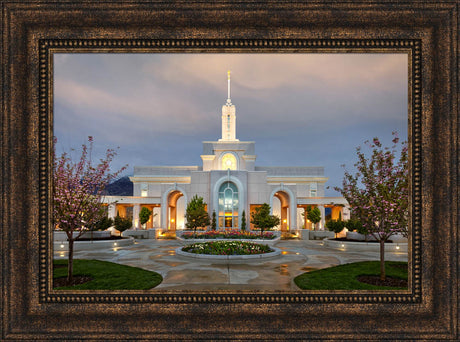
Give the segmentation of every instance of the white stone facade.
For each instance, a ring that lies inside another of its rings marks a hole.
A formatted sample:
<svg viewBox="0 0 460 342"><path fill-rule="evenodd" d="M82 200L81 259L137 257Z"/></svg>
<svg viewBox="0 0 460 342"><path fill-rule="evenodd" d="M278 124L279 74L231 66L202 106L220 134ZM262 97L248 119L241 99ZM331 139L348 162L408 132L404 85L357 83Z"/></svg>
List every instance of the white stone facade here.
<svg viewBox="0 0 460 342"><path fill-rule="evenodd" d="M186 204L195 195L202 197L207 204L207 210L210 216L216 211L218 228L240 228L243 209L246 217L246 227L250 228L250 214L256 206L268 203L271 207L273 213L279 215L281 219L280 230L285 231L295 231L301 228L307 228L302 214L307 206L318 206L322 214L322 219L317 228L324 229L325 215L325 206L332 206L336 209L348 204L344 198L324 198L324 186L328 178L324 176L324 167L270 167L256 166L255 141L239 141L235 135L236 111L231 102L229 89L227 102L222 109L222 138L217 141L203 141L202 166L135 166L133 176L129 178L133 183L133 197L106 197L108 203L118 201L115 205L109 206L109 215L114 216L132 206L133 224L134 228L140 228L138 216L141 206L147 206L156 214L148 223L146 228L183 229L185 225L184 218ZM343 213L342 217L346 216L347 211L340 209Z"/></svg>

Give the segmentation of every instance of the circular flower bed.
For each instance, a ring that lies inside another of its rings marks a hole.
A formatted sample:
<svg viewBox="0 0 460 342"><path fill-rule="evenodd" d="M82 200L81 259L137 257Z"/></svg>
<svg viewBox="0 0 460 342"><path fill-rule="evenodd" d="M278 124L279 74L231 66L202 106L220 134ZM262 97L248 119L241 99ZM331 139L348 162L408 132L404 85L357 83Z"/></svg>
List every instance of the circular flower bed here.
<svg viewBox="0 0 460 342"><path fill-rule="evenodd" d="M190 253L198 254L217 255L250 255L259 254L270 253L274 251L269 246L265 245L257 244L249 242L239 241L214 241L212 242L195 243L184 247L183 246L182 251Z"/></svg>
<svg viewBox="0 0 460 342"><path fill-rule="evenodd" d="M182 238L187 239L262 239L260 238L267 239L273 239L277 236L271 232L265 232L261 237L260 233L256 233L244 231L236 230L232 230L230 231L213 231L199 232L195 234L194 232L186 232L182 233Z"/></svg>

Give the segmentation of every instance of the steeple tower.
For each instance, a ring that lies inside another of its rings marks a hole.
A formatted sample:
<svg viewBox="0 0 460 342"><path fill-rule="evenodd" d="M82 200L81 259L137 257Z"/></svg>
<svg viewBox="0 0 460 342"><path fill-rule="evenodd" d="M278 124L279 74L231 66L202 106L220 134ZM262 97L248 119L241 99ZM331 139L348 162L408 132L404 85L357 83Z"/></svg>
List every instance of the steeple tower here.
<svg viewBox="0 0 460 342"><path fill-rule="evenodd" d="M230 70L227 72L228 76L228 97L226 103L222 108L222 139L219 139L219 141L240 141L236 137L236 114L235 116L236 111L235 106L231 103L230 84L231 80L230 75Z"/></svg>
<svg viewBox="0 0 460 342"><path fill-rule="evenodd" d="M231 105L231 83L230 70L227 71L228 77L228 93L227 104L230 105Z"/></svg>

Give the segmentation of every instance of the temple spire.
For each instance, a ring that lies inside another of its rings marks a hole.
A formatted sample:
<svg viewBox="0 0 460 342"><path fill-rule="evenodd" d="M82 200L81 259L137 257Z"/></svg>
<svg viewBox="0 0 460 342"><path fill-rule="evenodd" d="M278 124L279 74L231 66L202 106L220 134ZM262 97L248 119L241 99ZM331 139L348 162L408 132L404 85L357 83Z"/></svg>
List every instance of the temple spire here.
<svg viewBox="0 0 460 342"><path fill-rule="evenodd" d="M226 103L222 107L222 138L218 141L240 141L236 137L236 110L234 106L231 101L230 84L231 80L230 75L230 70L227 71L228 79L227 77L228 87L228 97Z"/></svg>
<svg viewBox="0 0 460 342"><path fill-rule="evenodd" d="M227 71L228 77L228 92L227 105L231 105L231 83L230 70Z"/></svg>

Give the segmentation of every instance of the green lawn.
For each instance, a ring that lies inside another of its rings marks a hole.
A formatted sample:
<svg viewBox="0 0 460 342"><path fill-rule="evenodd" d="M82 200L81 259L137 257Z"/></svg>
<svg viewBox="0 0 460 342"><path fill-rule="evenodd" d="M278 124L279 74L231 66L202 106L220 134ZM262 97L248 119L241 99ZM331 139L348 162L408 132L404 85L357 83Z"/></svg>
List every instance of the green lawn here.
<svg viewBox="0 0 460 342"><path fill-rule="evenodd" d="M79 290L140 290L150 289L161 283L163 279L161 275L155 272L149 271L134 267L127 266L109 262L96 260L88 260L74 259L74 270L73 275L76 276L86 275L94 279L86 283L73 286L57 287L54 289L62 290L66 289ZM55 267L53 277L56 278L67 276L67 267ZM54 265L67 265L67 260L54 260Z"/></svg>
<svg viewBox="0 0 460 342"><path fill-rule="evenodd" d="M381 286L376 286L360 282L356 278L361 275L380 275L380 261L365 261L363 262L351 263L305 273L294 278L294 281L299 288L307 290L362 290L401 289L406 289L408 288ZM407 280L408 274L407 267L397 267L397 265L407 265L407 262L385 262L386 268L386 275L388 276Z"/></svg>

